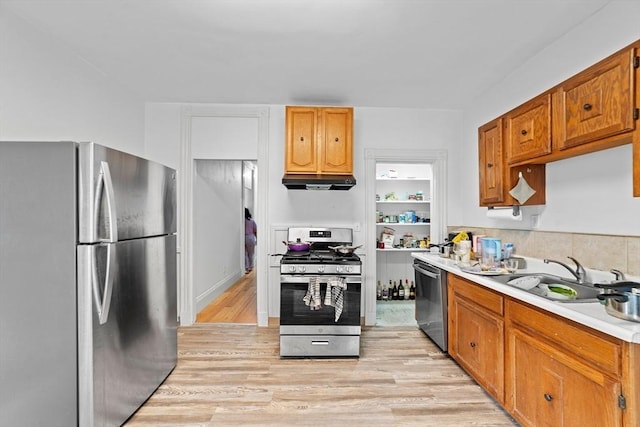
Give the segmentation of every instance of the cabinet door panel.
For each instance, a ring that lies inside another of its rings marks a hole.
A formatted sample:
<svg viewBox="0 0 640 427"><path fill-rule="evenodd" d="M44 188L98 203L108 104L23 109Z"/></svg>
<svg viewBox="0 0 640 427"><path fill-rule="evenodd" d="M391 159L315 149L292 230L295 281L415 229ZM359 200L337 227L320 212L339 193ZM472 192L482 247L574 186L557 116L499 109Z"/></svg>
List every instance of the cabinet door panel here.
<svg viewBox="0 0 640 427"><path fill-rule="evenodd" d="M322 173L352 173L352 110L345 108L320 109L320 118L321 140L320 144L321 152L320 157L321 167Z"/></svg>
<svg viewBox="0 0 640 427"><path fill-rule="evenodd" d="M507 116L507 149L508 162L510 164L521 161L530 159L551 153L551 95L546 95L535 99L525 104Z"/></svg>
<svg viewBox="0 0 640 427"><path fill-rule="evenodd" d="M479 128L479 160L480 206L504 202L504 179L503 175L504 167L502 133L502 119L498 119Z"/></svg>
<svg viewBox="0 0 640 427"><path fill-rule="evenodd" d="M454 350L456 359L476 380L483 387L501 403L503 399L504 358L503 339L503 321L485 310L476 307L457 297L454 301L454 314L455 318L454 335Z"/></svg>
<svg viewBox="0 0 640 427"><path fill-rule="evenodd" d="M317 116L317 112L315 108L294 107L296 108L287 108L287 115L286 119L287 123L286 130L287 134L286 161L285 170L290 173L316 173L318 167L317 156L317 129L318 123Z"/></svg>
<svg viewBox="0 0 640 427"><path fill-rule="evenodd" d="M559 353L540 341L518 330L509 332L509 344L512 348L513 356L510 360L513 376L511 380L512 388L509 393L513 400L513 414L523 426L613 426L621 426L622 413L615 405L621 386L608 377L578 362L573 361L570 356Z"/></svg>
<svg viewBox="0 0 640 427"><path fill-rule="evenodd" d="M626 52L600 64L589 72L581 73L578 78L569 80L562 88L564 115L564 137L559 140L558 149L564 149L619 133L634 129L632 93L633 93L633 77L631 65L633 52Z"/></svg>

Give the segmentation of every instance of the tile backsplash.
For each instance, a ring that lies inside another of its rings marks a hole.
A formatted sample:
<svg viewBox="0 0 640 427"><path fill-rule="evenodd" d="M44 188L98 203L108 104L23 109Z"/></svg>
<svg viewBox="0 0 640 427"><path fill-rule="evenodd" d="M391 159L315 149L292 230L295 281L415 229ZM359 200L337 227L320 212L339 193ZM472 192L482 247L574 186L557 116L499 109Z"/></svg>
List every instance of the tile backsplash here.
<svg viewBox="0 0 640 427"><path fill-rule="evenodd" d="M565 257L570 256L574 257L586 268L604 271L608 271L613 268L620 270L632 276L640 276L640 237L634 236L621 236L523 230L522 230L452 226L447 231L465 230L477 234L500 238L503 243L511 242L516 246L515 255L521 255L536 258L546 258L558 260L573 265L572 261Z"/></svg>

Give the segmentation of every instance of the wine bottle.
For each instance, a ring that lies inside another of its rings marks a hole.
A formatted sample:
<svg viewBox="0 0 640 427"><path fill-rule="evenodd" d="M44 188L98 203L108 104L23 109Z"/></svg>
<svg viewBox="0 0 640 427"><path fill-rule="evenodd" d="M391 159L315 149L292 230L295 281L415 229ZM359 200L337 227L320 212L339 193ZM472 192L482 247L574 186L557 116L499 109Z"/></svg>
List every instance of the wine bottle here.
<svg viewBox="0 0 640 427"><path fill-rule="evenodd" d="M398 287L398 300L404 300L405 296L405 290L401 280Z"/></svg>
<svg viewBox="0 0 640 427"><path fill-rule="evenodd" d="M404 288L405 288L404 298L405 300L409 300L410 298L410 288L409 284L408 279L405 279L405 284Z"/></svg>
<svg viewBox="0 0 640 427"><path fill-rule="evenodd" d="M382 292L381 299L384 301L388 300L388 289L387 287L383 287Z"/></svg>
<svg viewBox="0 0 640 427"><path fill-rule="evenodd" d="M411 300L415 300L416 294L415 286L413 281L411 282L410 291L410 298Z"/></svg>
<svg viewBox="0 0 640 427"><path fill-rule="evenodd" d="M381 300L382 298L382 286L380 281L378 281L377 284L376 294L376 298L377 300Z"/></svg>
<svg viewBox="0 0 640 427"><path fill-rule="evenodd" d="M394 280L393 284L392 293L392 298L393 300L397 300L398 298L398 288L396 283Z"/></svg>

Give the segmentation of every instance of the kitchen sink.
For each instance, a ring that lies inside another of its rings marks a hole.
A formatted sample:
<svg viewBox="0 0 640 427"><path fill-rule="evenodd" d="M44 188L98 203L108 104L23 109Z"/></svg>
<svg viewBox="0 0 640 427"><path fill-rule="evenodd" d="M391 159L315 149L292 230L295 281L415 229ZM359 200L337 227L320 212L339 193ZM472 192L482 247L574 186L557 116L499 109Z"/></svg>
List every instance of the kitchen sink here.
<svg viewBox="0 0 640 427"><path fill-rule="evenodd" d="M531 273L519 274L518 273L491 277L495 281L515 287L535 295L551 300L564 303L589 302L597 302L597 295L601 293L601 289L593 287L592 283L584 283L580 284L575 281L563 278L559 276L543 273Z"/></svg>

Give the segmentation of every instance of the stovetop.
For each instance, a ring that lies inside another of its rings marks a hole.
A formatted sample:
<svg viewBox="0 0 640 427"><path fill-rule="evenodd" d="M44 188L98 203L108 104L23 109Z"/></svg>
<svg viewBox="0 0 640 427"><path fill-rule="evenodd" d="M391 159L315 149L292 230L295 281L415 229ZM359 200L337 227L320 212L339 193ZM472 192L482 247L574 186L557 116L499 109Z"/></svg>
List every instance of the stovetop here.
<svg viewBox="0 0 640 427"><path fill-rule="evenodd" d="M360 264L361 262L359 256L355 253L344 255L331 250L312 250L308 251L289 251L281 258L281 263L286 264L321 264L325 263L340 264Z"/></svg>
<svg viewBox="0 0 640 427"><path fill-rule="evenodd" d="M361 274L361 259L356 253L342 254L328 247L335 246L352 246L352 229L345 228L307 227L293 227L288 229L288 241L300 240L312 244L309 251L289 251L281 257L281 274L345 274Z"/></svg>

